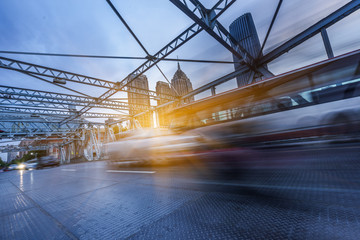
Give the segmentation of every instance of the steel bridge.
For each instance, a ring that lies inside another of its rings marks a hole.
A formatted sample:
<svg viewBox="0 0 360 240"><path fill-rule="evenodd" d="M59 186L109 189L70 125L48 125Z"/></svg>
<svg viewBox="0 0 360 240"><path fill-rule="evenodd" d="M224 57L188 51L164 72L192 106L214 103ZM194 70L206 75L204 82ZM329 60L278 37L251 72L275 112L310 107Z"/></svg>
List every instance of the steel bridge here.
<svg viewBox="0 0 360 240"><path fill-rule="evenodd" d="M0 92L0 137L16 140L61 139L57 146L60 150L62 162L69 162L74 149L78 148L85 152L88 160L98 159L101 155L101 141L112 141L114 137L109 125L126 120L134 121L141 115L148 112L155 113L163 107L173 103L182 104L184 99L191 97L210 90L212 95L216 95L216 87L244 73L248 73L248 84L274 76L267 65L273 61L314 36L321 35L328 58L334 57L334 52L327 33L328 28L360 8L360 0L352 0L306 29L268 52L253 56L250 49L238 42L218 19L229 8L234 4L235 0L219 0L211 8L207 8L198 0L170 0L179 10L179 14L184 12L193 23L186 29L156 52L150 52L135 33L127 22L110 0L106 0L103 4L108 4L119 20L119 24L123 24L144 53L144 57L139 58L133 57L102 56L27 52L0 51L0 54L11 54L82 57L143 59L145 61L123 79L116 82L105 79L97 78L82 74L66 71L49 66L36 64L7 57L0 56L0 68L20 73L34 78L42 82L50 83L74 93L68 94L30 89L9 86L6 79L1 79ZM212 37L240 61L241 68L215 79L183 96L175 96L163 94L157 95L156 91L134 87L131 83L152 68L157 68L168 82L164 73L158 64L162 61L176 61L232 64L234 62L188 59L173 59L168 56L174 52L201 32L205 32ZM153 100L166 99L166 104L149 106L138 104L131 104L125 100L111 99L117 92L134 93L148 97ZM80 88L74 89L66 86L67 82L80 84L77 86L92 86L106 91L98 97L91 96ZM262 51L279 14L283 1L279 0L261 47ZM6 146L1 148L1 152L35 149L45 149L53 145L46 146L41 145L29 147ZM93 118L104 119L110 119L105 123L100 123L88 120ZM129 115L129 109L137 109L140 113ZM100 129L104 129L105 135L100 138ZM98 112L90 111L94 108L103 109ZM120 113L108 113L108 110L115 110Z"/></svg>

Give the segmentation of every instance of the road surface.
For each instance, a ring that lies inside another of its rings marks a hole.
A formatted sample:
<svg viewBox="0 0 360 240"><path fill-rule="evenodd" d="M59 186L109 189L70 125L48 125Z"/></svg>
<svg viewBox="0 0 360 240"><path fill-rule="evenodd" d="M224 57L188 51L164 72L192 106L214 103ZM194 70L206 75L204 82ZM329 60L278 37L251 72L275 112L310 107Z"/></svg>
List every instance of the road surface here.
<svg viewBox="0 0 360 240"><path fill-rule="evenodd" d="M360 149L358 144L328 144L320 146L257 150L244 150L241 163L238 168L218 170L220 164L203 164L195 163L181 166L108 169L105 161L65 165L58 167L27 171L16 171L0 173L0 239L245 239L360 239Z"/></svg>

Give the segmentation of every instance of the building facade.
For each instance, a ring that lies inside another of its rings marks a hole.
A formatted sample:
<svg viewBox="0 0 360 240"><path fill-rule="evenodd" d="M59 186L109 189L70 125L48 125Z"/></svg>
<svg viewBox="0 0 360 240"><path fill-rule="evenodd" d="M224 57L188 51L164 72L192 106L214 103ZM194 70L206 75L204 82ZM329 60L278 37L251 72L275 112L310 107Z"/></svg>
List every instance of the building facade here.
<svg viewBox="0 0 360 240"><path fill-rule="evenodd" d="M179 62L178 67L171 81L171 87L167 82L158 81L156 87L156 93L159 98L157 101L158 105L163 104L171 100L169 100L162 98L165 95L171 95L175 97L173 98L179 97L185 95L193 90L192 84L190 80L187 76L181 69ZM168 106L157 109L157 122L160 127L169 127L171 123L171 119L168 118L168 113L177 105L173 104L166 105ZM189 103L194 101L194 97L190 97L183 100L182 103Z"/></svg>
<svg viewBox="0 0 360 240"><path fill-rule="evenodd" d="M178 68L173 77L171 81L171 85L173 86L175 96L183 96L192 91L193 91L192 83L185 73L181 70L180 65L178 62ZM191 97L184 100L183 103L188 103L194 101L194 97Z"/></svg>
<svg viewBox="0 0 360 240"><path fill-rule="evenodd" d="M6 162L8 163L15 159L19 157L18 154L20 153L16 152L8 152L7 154L7 158Z"/></svg>
<svg viewBox="0 0 360 240"><path fill-rule="evenodd" d="M169 95L173 96L174 95L174 91L170 87L168 83L160 81L158 81L156 85L156 93L158 97L157 104L158 106L170 101L170 100L164 98L162 97L166 97L163 95ZM168 117L167 116L168 112L174 107L171 103L170 105L157 109L156 113L157 117L157 122L159 127L167 127L170 125L170 121Z"/></svg>
<svg viewBox="0 0 360 240"><path fill-rule="evenodd" d="M260 53L261 47L260 43L254 22L251 13L246 13L241 16L231 23L229 27L230 33L237 41L240 44L246 49L251 56L255 59L262 56L262 53ZM244 73L237 76L237 81L238 87L244 86L250 83L251 72L249 71ZM235 64L234 63L235 70L239 70L243 65L241 65L239 60L234 54L233 57Z"/></svg>
<svg viewBox="0 0 360 240"><path fill-rule="evenodd" d="M135 115L150 109L150 98L149 94L148 96L142 94L134 93L128 93L128 102L130 107L129 112L130 115ZM146 76L142 75L137 77L135 76L131 76L132 78L136 78L128 85L136 89L140 92L142 91L140 90L149 90L148 80ZM139 122L143 128L147 128L152 127L153 123L153 121L152 112L148 112L135 118L139 121Z"/></svg>

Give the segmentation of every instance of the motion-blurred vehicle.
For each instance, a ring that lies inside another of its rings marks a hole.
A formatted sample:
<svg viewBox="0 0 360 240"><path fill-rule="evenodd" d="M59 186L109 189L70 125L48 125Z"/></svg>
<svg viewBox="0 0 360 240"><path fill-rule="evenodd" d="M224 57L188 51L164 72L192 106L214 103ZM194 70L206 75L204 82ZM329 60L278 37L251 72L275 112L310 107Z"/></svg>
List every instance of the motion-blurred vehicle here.
<svg viewBox="0 0 360 240"><path fill-rule="evenodd" d="M4 171L9 171L16 170L18 165L16 164L12 164L8 166L7 166L2 170Z"/></svg>
<svg viewBox="0 0 360 240"><path fill-rule="evenodd" d="M172 128L184 131L192 130L203 136L217 148L225 148L241 146L249 146L261 144L277 144L317 140L343 140L360 139L360 49L353 52L317 63L277 76L193 102L174 109L170 117L173 121Z"/></svg>
<svg viewBox="0 0 360 240"><path fill-rule="evenodd" d="M29 160L23 164L27 165L26 166L26 169L37 169L39 165L38 159L36 157L35 159Z"/></svg>
<svg viewBox="0 0 360 240"><path fill-rule="evenodd" d="M49 156L45 156L38 158L38 159L36 167L38 169L40 169L44 167L53 166L58 166L60 165L60 161L54 156L50 155Z"/></svg>
<svg viewBox="0 0 360 240"><path fill-rule="evenodd" d="M173 131L157 129L140 129L138 130L133 130L120 140L115 142L111 142L104 145L104 150L109 159L109 163L126 162L131 162L155 164L166 164L180 160L182 160L193 157L203 146L201 139L198 135L192 134L177 134Z"/></svg>
<svg viewBox="0 0 360 240"><path fill-rule="evenodd" d="M360 49L353 52L310 65L296 70L206 98L175 108L169 116L173 120L171 124L171 131L163 132L156 130L138 130L116 142L105 144L106 151L111 159L119 159L125 161L133 161L155 159L170 159L180 157L212 155L221 160L220 152L226 153L222 159L230 159L230 151L234 152L235 160L238 162L239 148L257 146L273 146L278 144L301 143L310 141L330 141L342 139L346 140L359 139L360 133Z"/></svg>
<svg viewBox="0 0 360 240"><path fill-rule="evenodd" d="M257 147L267 147L297 145L316 143L329 143L343 141L359 141L360 134L360 49L353 52L336 57L241 87L177 107L170 113L169 118L173 120L171 124L171 129L180 132L202 136L203 141L207 143L208 149L200 157L202 161L227 170L240 169L249 164L248 160Z"/></svg>
<svg viewBox="0 0 360 240"><path fill-rule="evenodd" d="M26 165L24 163L21 163L17 164L12 164L4 168L3 171L7 171L18 170L24 170L26 169Z"/></svg>
<svg viewBox="0 0 360 240"><path fill-rule="evenodd" d="M16 169L19 170L26 170L27 168L26 164L24 163L21 163L17 164L17 165Z"/></svg>

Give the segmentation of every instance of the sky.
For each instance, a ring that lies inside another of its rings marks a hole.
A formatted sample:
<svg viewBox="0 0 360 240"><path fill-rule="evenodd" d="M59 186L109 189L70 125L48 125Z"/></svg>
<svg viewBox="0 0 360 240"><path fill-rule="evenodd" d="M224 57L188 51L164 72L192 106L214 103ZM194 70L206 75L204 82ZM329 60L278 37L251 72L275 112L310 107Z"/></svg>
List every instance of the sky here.
<svg viewBox="0 0 360 240"><path fill-rule="evenodd" d="M105 0L0 0L0 51L21 51L53 53L100 55L134 56L144 57L145 54L114 13ZM112 0L114 5L149 52L153 55L194 22L190 19L168 0ZM302 31L345 4L349 0L284 0L264 50L265 54ZM1 54L3 56L112 81L120 81L144 62L144 60L124 60L56 57ZM218 20L226 28L238 17L247 12L252 14L261 44L262 43L279 0L251 0L243 1L237 0ZM275 75L322 60L327 59L321 36L317 35L269 64L269 68ZM232 55L206 32L203 31L169 56L171 58L222 60L232 61ZM360 24L360 11L357 11L329 28L328 33L335 55L341 54L360 48L360 31L354 31ZM233 71L234 67L230 64L181 63L181 68L191 80L194 88L199 87L224 75ZM10 86L72 94L72 92L13 71L0 69L0 84ZM107 90L68 82L66 86L97 97ZM155 67L145 73L149 81L150 89L155 90L156 82L166 80ZM158 64L170 81L177 68L177 62L162 62ZM235 87L235 79L216 88L218 93ZM201 0L206 7L210 8L218 1L214 0ZM119 93L113 97L126 97L126 93ZM110 110L94 109L93 111L113 112Z"/></svg>

